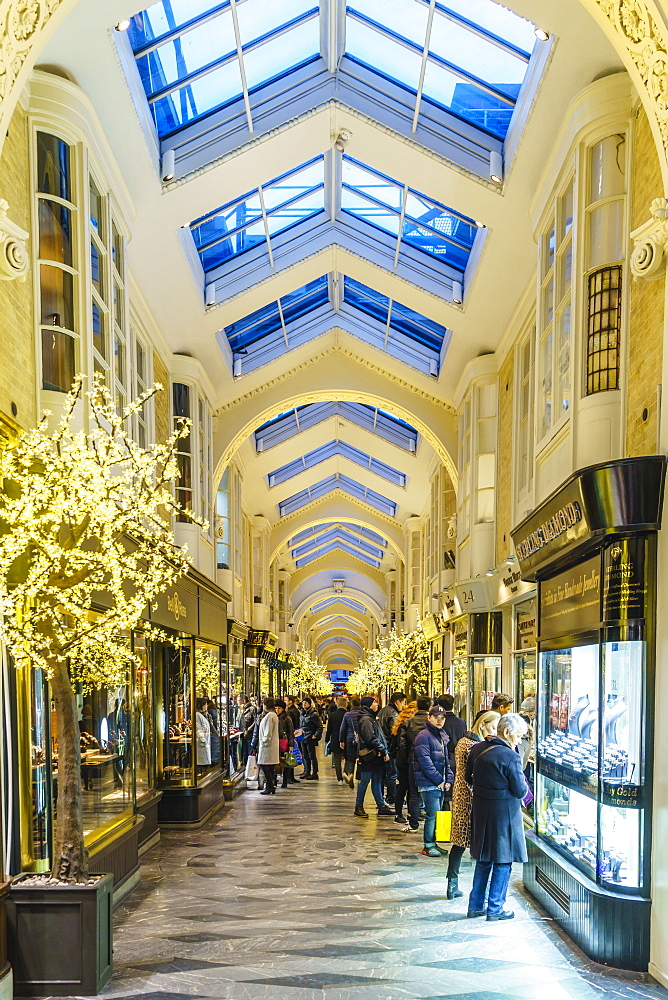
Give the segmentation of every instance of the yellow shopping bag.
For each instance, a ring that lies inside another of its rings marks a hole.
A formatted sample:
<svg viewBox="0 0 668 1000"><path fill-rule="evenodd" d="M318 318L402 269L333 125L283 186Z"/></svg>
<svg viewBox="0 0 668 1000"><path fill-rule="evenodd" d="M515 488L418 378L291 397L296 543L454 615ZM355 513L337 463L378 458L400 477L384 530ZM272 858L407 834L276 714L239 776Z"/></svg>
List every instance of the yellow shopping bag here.
<svg viewBox="0 0 668 1000"><path fill-rule="evenodd" d="M449 842L451 838L451 821L452 815L451 811L438 811L436 814L436 831L435 838L437 842Z"/></svg>

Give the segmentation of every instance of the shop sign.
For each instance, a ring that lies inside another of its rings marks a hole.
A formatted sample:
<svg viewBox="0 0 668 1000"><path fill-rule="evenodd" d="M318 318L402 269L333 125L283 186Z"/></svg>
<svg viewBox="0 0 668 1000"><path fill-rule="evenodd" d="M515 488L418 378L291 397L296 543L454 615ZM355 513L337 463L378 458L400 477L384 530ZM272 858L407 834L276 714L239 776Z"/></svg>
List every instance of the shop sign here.
<svg viewBox="0 0 668 1000"><path fill-rule="evenodd" d="M646 556L647 537L618 538L603 550L603 602L602 621L624 621L644 618L646 614L647 583Z"/></svg>
<svg viewBox="0 0 668 1000"><path fill-rule="evenodd" d="M534 648L536 644L537 627L536 604L535 600L519 606L516 611L516 651L522 651L528 649Z"/></svg>
<svg viewBox="0 0 668 1000"><path fill-rule="evenodd" d="M594 536L624 535L660 529L666 464L666 458L660 455L620 460L590 466L575 473L511 533L523 578L529 581L545 570L553 560L564 557L567 551L590 541Z"/></svg>
<svg viewBox="0 0 668 1000"><path fill-rule="evenodd" d="M199 587L199 635L206 639L224 644L227 642L227 607L225 603L216 599L216 597L203 589Z"/></svg>
<svg viewBox="0 0 668 1000"><path fill-rule="evenodd" d="M150 618L153 623L195 635L199 635L198 606L197 593L187 589L187 581L183 581L177 586L173 586L156 597L150 612Z"/></svg>
<svg viewBox="0 0 668 1000"><path fill-rule="evenodd" d="M594 557L548 580L541 581L539 587L540 621L540 635L541 639L571 634L578 631L598 626L600 622L601 574L599 557Z"/></svg>
<svg viewBox="0 0 668 1000"><path fill-rule="evenodd" d="M442 594L442 600L443 616L446 621L460 616L462 612L453 586Z"/></svg>
<svg viewBox="0 0 668 1000"><path fill-rule="evenodd" d="M486 578L476 578L470 580L455 584L455 593L462 613L468 613L489 610L491 605L489 591Z"/></svg>
<svg viewBox="0 0 668 1000"><path fill-rule="evenodd" d="M265 653L270 653L276 650L278 646L278 636L271 632L264 630L252 630L249 635L248 644L254 646L262 647Z"/></svg>
<svg viewBox="0 0 668 1000"><path fill-rule="evenodd" d="M421 622L422 633L429 642L435 639L444 631L444 624L443 619L440 613L433 614L429 613L424 616Z"/></svg>

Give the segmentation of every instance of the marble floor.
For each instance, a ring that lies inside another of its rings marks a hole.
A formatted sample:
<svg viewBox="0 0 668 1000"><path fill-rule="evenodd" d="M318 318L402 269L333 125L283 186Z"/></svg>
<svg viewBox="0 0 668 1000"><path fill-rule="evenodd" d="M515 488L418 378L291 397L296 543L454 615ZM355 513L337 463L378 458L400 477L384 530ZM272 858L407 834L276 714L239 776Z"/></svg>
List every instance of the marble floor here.
<svg viewBox="0 0 668 1000"><path fill-rule="evenodd" d="M159 846L146 857L140 885L115 912L115 974L103 996L140 1000L180 1000L200 998L235 1000L520 1000L668 1000L668 991L644 977L615 975L585 960L521 890L520 865L515 872L511 903L517 918L504 924L466 919L466 897L451 903L445 898L445 862L421 856L421 837L404 834L391 817L354 818L352 790L336 785L328 760L322 764L320 782L304 782L269 798L248 790L207 826L196 832L166 832ZM463 888L470 888L471 864L463 869Z"/></svg>

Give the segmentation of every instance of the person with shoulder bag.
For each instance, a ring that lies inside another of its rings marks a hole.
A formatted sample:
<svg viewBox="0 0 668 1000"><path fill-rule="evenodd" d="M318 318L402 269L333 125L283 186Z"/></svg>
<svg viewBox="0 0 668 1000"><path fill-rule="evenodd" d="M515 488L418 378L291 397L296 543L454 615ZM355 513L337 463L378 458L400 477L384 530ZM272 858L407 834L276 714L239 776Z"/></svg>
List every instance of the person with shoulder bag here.
<svg viewBox="0 0 668 1000"><path fill-rule="evenodd" d="M393 810L388 807L383 798L382 791L382 781L385 763L390 760L385 739L376 717L378 710L378 700L374 695L361 698L361 706L358 718L357 731L359 778L354 815L365 819L369 817L364 808L364 797L370 782L379 817L393 814Z"/></svg>
<svg viewBox="0 0 668 1000"><path fill-rule="evenodd" d="M282 700L277 700L275 704L275 710L278 718L279 728L279 752L283 775L282 788L287 788L290 783L298 783L298 779L294 776L294 768L287 765L285 761L286 755L291 751L294 746L294 729L291 717L286 710L286 703Z"/></svg>
<svg viewBox="0 0 668 1000"><path fill-rule="evenodd" d="M279 724L277 715L275 711L275 703L273 698L268 697L263 700L264 712L258 725L257 734L258 754L257 759L259 768L263 771L265 778L265 787L260 794L265 795L275 794L275 768L280 759L279 744Z"/></svg>
<svg viewBox="0 0 668 1000"><path fill-rule="evenodd" d="M323 734L322 722L311 697L304 697L302 704L302 711L300 721L300 729L295 731L295 735L302 736L301 746L304 760L304 769L303 780L319 780L317 752L317 745Z"/></svg>
<svg viewBox="0 0 668 1000"><path fill-rule="evenodd" d="M473 789L471 820L471 855L476 861L473 884L469 899L467 917L486 916L488 921L512 919L515 913L504 908L513 862L526 863L527 857L521 806L528 790L517 747L527 730L527 723L517 713L509 713L500 717L497 726L497 734L477 744L469 751L464 779ZM486 911L484 901L489 881L489 897Z"/></svg>

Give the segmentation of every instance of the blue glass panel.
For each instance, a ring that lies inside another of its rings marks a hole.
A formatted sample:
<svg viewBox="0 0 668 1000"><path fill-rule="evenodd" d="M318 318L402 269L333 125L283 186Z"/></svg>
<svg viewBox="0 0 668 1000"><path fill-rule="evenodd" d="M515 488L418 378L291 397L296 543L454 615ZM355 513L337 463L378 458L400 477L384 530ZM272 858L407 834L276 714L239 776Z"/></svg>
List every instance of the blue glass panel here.
<svg viewBox="0 0 668 1000"><path fill-rule="evenodd" d="M132 17L128 33L132 47L136 50L156 38L179 27L188 22L219 7L230 8L229 2L223 3L219 0L162 0Z"/></svg>
<svg viewBox="0 0 668 1000"><path fill-rule="evenodd" d="M361 195L368 195L399 215L401 210L403 186L379 173L370 169L348 156L344 156L342 166L342 181Z"/></svg>
<svg viewBox="0 0 668 1000"><path fill-rule="evenodd" d="M280 316L277 302L273 302L225 328L225 332L233 352L241 349L273 331L280 330L281 326Z"/></svg>
<svg viewBox="0 0 668 1000"><path fill-rule="evenodd" d="M152 103L151 108L158 133L161 137L175 130L206 113L241 96L242 90L239 66L236 60L211 72L199 79Z"/></svg>
<svg viewBox="0 0 668 1000"><path fill-rule="evenodd" d="M148 96L168 85L179 81L188 75L227 56L236 57L236 48L231 11L228 9L217 16L175 38L169 40L150 52L137 58L137 66L143 83Z"/></svg>
<svg viewBox="0 0 668 1000"><path fill-rule="evenodd" d="M406 216L459 244L469 252L472 247L477 230L473 222L464 220L448 211L445 207L409 189L406 199Z"/></svg>
<svg viewBox="0 0 668 1000"><path fill-rule="evenodd" d="M237 4L237 15L241 42L244 47L253 41L279 28L309 11L315 11L317 15L318 4L307 0L271 0L271 4L265 0L247 0Z"/></svg>
<svg viewBox="0 0 668 1000"><path fill-rule="evenodd" d="M491 33L507 41L529 54L535 44L534 27L532 23L497 3L490 0L446 0L435 5L437 10L446 8L465 18Z"/></svg>
<svg viewBox="0 0 668 1000"><path fill-rule="evenodd" d="M303 197L292 201L288 204L267 217L267 228L271 237L306 219L318 214L324 210L324 187L321 186Z"/></svg>
<svg viewBox="0 0 668 1000"><path fill-rule="evenodd" d="M413 0L383 0L382 6L375 0L354 0L348 6L348 10L354 10L376 21L381 20L384 27L397 34L406 38L422 47L425 42L428 17L428 4L417 2ZM382 39L377 39L382 48Z"/></svg>
<svg viewBox="0 0 668 1000"><path fill-rule="evenodd" d="M429 50L466 71L514 98L524 78L527 64L525 59L519 58L492 42L456 22L437 13L433 20ZM510 85L513 91L507 90Z"/></svg>
<svg viewBox="0 0 668 1000"><path fill-rule="evenodd" d="M327 274L308 283L295 291L281 298L281 304L286 325L328 301L329 295Z"/></svg>
<svg viewBox="0 0 668 1000"><path fill-rule="evenodd" d="M446 332L446 328L404 305L393 301L390 326L436 351L440 351Z"/></svg>
<svg viewBox="0 0 668 1000"><path fill-rule="evenodd" d="M320 35L319 22L316 16L273 38L259 46L244 53L244 64L247 86L251 91L293 67L318 56L320 45ZM273 8L273 0L271 5L265 5L264 10L268 12Z"/></svg>
<svg viewBox="0 0 668 1000"><path fill-rule="evenodd" d="M419 79L422 59L420 53L405 47L387 35L382 34L370 26L349 16L346 20L346 52L375 70L394 80L403 86L416 93Z"/></svg>
<svg viewBox="0 0 668 1000"><path fill-rule="evenodd" d="M387 322L389 303L389 298L345 275L344 280L344 300L384 324Z"/></svg>
<svg viewBox="0 0 668 1000"><path fill-rule="evenodd" d="M338 541L334 541L317 550L311 554L297 560L295 564L298 569L333 551L343 551L356 558L375 568L380 568L380 563L364 553L343 542Z"/></svg>

